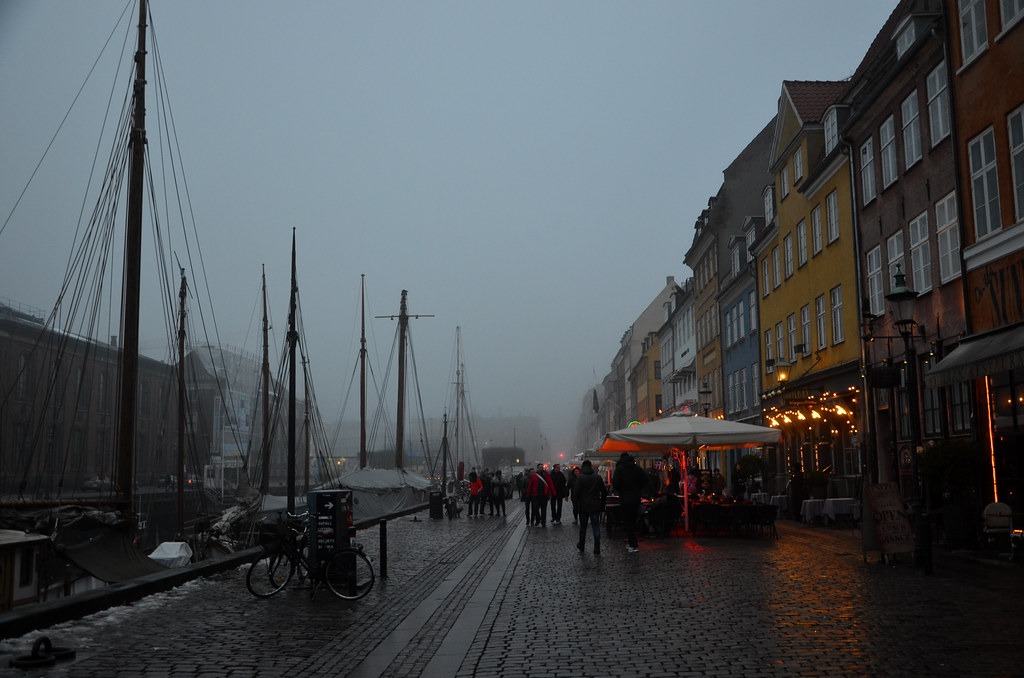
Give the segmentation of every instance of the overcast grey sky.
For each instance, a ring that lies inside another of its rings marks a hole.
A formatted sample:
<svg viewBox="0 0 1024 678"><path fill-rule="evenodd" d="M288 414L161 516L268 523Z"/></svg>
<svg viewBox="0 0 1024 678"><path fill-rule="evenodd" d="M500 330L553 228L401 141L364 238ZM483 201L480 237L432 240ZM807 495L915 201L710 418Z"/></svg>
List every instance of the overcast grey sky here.
<svg viewBox="0 0 1024 678"><path fill-rule="evenodd" d="M696 217L721 184L721 172L775 113L782 80L846 79L895 5L895 0L708 0L704 2L308 2L152 0L151 13L222 340L258 353L259 267L266 266L278 344L285 332L291 228L297 229L300 292L317 393L326 418L336 415L358 352L360 274L365 274L370 314L397 314L401 289L408 289L410 312L435 316L411 322L418 379L426 416L439 417L449 392L456 326L461 326L468 390L477 415L539 415L552 452L570 447L581 400L608 370L624 331L663 286L666 276L689 277L682 263ZM5 220L127 3L118 1L0 0L0 218ZM56 299L118 54L116 49L102 61L0 241L0 297L47 310ZM391 320L369 320L373 351L388 355L395 327ZM142 335L144 349L163 346L160 328ZM113 40L124 40L124 22Z"/></svg>

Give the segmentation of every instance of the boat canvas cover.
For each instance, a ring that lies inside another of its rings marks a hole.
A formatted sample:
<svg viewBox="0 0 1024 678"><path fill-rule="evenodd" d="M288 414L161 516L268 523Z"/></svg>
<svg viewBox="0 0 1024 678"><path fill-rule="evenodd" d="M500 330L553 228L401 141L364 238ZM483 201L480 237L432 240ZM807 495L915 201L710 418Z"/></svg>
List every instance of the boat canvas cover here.
<svg viewBox="0 0 1024 678"><path fill-rule="evenodd" d="M149 558L162 565L168 568L174 568L186 566L191 560L192 556L192 551L189 545L185 542L163 542L151 553L149 554Z"/></svg>
<svg viewBox="0 0 1024 678"><path fill-rule="evenodd" d="M340 478L339 488L353 490L354 516L357 521L400 512L427 503L431 482L422 476L400 469L383 469L363 468Z"/></svg>
<svg viewBox="0 0 1024 678"><path fill-rule="evenodd" d="M77 544L67 546L62 549L64 557L95 578L107 583L120 583L158 572L166 571L166 567L148 557L132 544L127 535L121 530L114 529L102 531L92 538Z"/></svg>

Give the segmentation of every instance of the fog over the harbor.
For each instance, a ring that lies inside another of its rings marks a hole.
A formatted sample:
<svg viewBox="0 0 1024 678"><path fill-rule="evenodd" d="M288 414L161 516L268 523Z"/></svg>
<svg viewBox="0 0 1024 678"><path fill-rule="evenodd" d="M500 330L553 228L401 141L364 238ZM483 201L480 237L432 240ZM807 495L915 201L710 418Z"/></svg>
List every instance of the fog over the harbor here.
<svg viewBox="0 0 1024 678"><path fill-rule="evenodd" d="M265 265L277 352L285 338L293 227L307 350L324 419L338 416L359 349L360 276L365 273L369 348L381 365L389 358L396 321L373 316L397 315L401 290L409 290L409 313L429 316L410 321L418 387L426 417L440 417L451 388L456 332L460 326L467 389L477 416L537 416L550 451L571 450L581 404L606 373L628 326L673 276L680 282L691 275L682 262L697 217L721 184L722 171L775 114L782 80L835 80L849 77L895 4L895 0L716 0L708 2L517 1L513 2L320 2L151 0L154 40L149 51L159 57L207 277L189 285L208 288L221 342L259 353L260 275ZM102 121L124 41L133 42L136 16L128 1L2 0L0 18L0 300L48 310L57 298L79 215ZM161 357L166 343L162 326L142 328L142 350ZM151 132L150 155L160 153Z"/></svg>

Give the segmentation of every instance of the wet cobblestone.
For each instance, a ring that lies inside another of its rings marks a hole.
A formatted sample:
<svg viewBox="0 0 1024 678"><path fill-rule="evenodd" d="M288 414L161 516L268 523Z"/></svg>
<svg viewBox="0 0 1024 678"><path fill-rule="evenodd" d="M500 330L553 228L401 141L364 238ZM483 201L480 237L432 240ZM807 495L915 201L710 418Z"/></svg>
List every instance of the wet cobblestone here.
<svg viewBox="0 0 1024 678"><path fill-rule="evenodd" d="M628 554L621 539L604 537L602 557L575 551L575 525L524 528L518 504L507 518L442 521L399 519L389 524L389 577L360 602L339 601L325 591L290 589L268 600L255 599L245 590L244 567L91 616L0 643L0 675L39 676L344 676L372 656L389 662L378 676L423 675L453 639L464 649L447 675L468 676L999 676L1024 674L1024 654L1014 620L1024 598L1024 567L1007 563L982 563L937 551L935 574L927 577L904 561L893 566L864 561L854 532L781 523L782 538L677 538L642 540L640 554ZM9 669L8 658L27 654L33 641L41 635L78 652L76 659L45 669ZM488 573L500 581L481 616L472 617L473 602ZM413 624L409 642L388 655L387 638L401 625ZM379 563L376 529L359 537L375 563ZM424 602L451 589L432 609Z"/></svg>

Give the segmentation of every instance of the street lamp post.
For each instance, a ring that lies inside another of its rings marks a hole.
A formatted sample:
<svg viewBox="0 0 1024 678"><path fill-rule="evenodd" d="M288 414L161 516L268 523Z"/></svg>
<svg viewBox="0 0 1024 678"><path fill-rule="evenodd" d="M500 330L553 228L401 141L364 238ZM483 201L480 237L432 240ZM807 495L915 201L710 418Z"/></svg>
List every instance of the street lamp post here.
<svg viewBox="0 0 1024 678"><path fill-rule="evenodd" d="M708 418L711 404L710 397L712 395L712 391L707 381L706 380L702 382L701 387L698 391L699 396L701 396L701 401L704 411L704 416Z"/></svg>
<svg viewBox="0 0 1024 678"><path fill-rule="evenodd" d="M923 567L927 575L932 573L931 545L930 532L923 515L924 499L919 466L919 453L922 443L920 416L920 398L917 375L917 352L914 344L915 336L919 327L914 318L913 312L918 293L906 285L906 277L897 266L892 289L886 298L892 305L894 314L893 324L903 341L907 366L906 375L906 385L911 449L910 454L912 481L909 503L913 510L915 539L914 560L915 567Z"/></svg>

